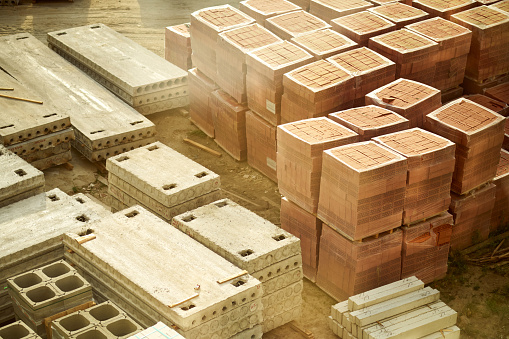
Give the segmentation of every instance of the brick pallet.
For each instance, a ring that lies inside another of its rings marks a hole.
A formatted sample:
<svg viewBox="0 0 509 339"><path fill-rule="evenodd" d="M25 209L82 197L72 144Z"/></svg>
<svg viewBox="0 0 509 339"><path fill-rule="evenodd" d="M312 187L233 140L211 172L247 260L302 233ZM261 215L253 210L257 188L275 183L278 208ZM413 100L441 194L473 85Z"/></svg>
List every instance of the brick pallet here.
<svg viewBox="0 0 509 339"><path fill-rule="evenodd" d="M472 94L474 95L465 96L465 99L467 99L483 106L505 117L509 116L509 106L505 103L481 94Z"/></svg>
<svg viewBox="0 0 509 339"><path fill-rule="evenodd" d="M238 267L244 270L260 281L263 292L262 298L263 308L263 320L262 324L264 333L300 317L302 282L302 261L300 243L298 238L294 236L228 199L223 199L175 217L171 224Z"/></svg>
<svg viewBox="0 0 509 339"><path fill-rule="evenodd" d="M354 77L341 67L324 60L320 60L306 65L284 74L283 80L284 92L281 105L281 123L288 123L305 119L325 116L329 113L336 111L353 107L355 95L355 81Z"/></svg>
<svg viewBox="0 0 509 339"><path fill-rule="evenodd" d="M322 170L318 208L318 218L350 240L360 240L364 238L397 228L401 225L403 211L407 172L407 161L405 157L372 141L368 141L334 148L324 151L322 162Z"/></svg>
<svg viewBox="0 0 509 339"><path fill-rule="evenodd" d="M249 165L259 171L273 181L277 183L277 158L276 154L277 150L276 139L277 128L252 111L248 111L246 114L246 128L247 150L247 160Z"/></svg>
<svg viewBox="0 0 509 339"><path fill-rule="evenodd" d="M189 102L189 110L190 120L208 136L212 138L215 136L213 115L212 108L212 93L219 88L212 80L207 77L196 68L188 70Z"/></svg>
<svg viewBox="0 0 509 339"><path fill-rule="evenodd" d="M415 81L404 79L398 79L393 82L375 90L365 96L365 103L375 105L392 110L397 113L406 118L410 121L410 127L423 127L426 115L441 107L441 98L440 91L430 86Z"/></svg>
<svg viewBox="0 0 509 339"><path fill-rule="evenodd" d="M396 29L404 28L402 27L428 18L429 14L424 11L414 7L398 2L394 2L381 6L374 7L367 10L370 11L396 24Z"/></svg>
<svg viewBox="0 0 509 339"><path fill-rule="evenodd" d="M485 95L494 99L502 102L506 104L507 105L509 105L509 82L506 82L499 85L485 89L484 92Z"/></svg>
<svg viewBox="0 0 509 339"><path fill-rule="evenodd" d="M165 42L164 47L165 55L165 59L184 70L188 70L194 67L192 65L191 55L192 53L190 36L189 31L190 23L178 24L180 25L169 26L165 28Z"/></svg>
<svg viewBox="0 0 509 339"><path fill-rule="evenodd" d="M426 129L434 133L442 136L456 143L456 163L452 181L451 190L458 194L464 194L477 187L493 179L495 175L500 157L500 151L503 141L505 118L478 104L462 98L454 101L442 107L427 115L425 123Z"/></svg>
<svg viewBox="0 0 509 339"><path fill-rule="evenodd" d="M368 42L370 38L379 35L396 30L396 25L390 21L369 11L360 12L331 20L330 24L334 30L346 36L354 41L361 46L368 46Z"/></svg>
<svg viewBox="0 0 509 339"><path fill-rule="evenodd" d="M246 59L247 67L246 83L247 87L247 97L249 109L256 113L275 126L281 123L281 103L283 92L283 74L301 66L311 62L313 59L312 55L307 52L303 49L291 43L284 41L257 50L248 54Z"/></svg>
<svg viewBox="0 0 509 339"><path fill-rule="evenodd" d="M368 45L369 48L385 56L395 62L397 66L396 71L396 78L404 78L420 82L428 85L432 84L434 78L429 74L435 74L436 66L435 62L439 47L437 43L420 35L406 29L399 30L370 38Z"/></svg>
<svg viewBox="0 0 509 339"><path fill-rule="evenodd" d="M301 10L301 7L298 6L289 1L283 0L244 0L239 3L239 9L246 14L251 17L255 19L258 24L265 27L265 21L269 18L281 14L283 14L294 11Z"/></svg>
<svg viewBox="0 0 509 339"><path fill-rule="evenodd" d="M304 11L296 11L288 13L282 14L267 19L265 26L268 29L284 40L289 40L302 34L318 30L330 28L331 27L328 23L309 13Z"/></svg>
<svg viewBox="0 0 509 339"><path fill-rule="evenodd" d="M303 34L297 37L291 39L291 42L301 47L314 56L316 60L325 59L339 53L350 50L358 46L356 43L350 39L331 29L326 29Z"/></svg>
<svg viewBox="0 0 509 339"><path fill-rule="evenodd" d="M355 1L347 0L311 0L309 12L314 15L320 18L328 23L332 20L340 17L352 14L363 11L374 6L371 2L362 0L353 0Z"/></svg>
<svg viewBox="0 0 509 339"><path fill-rule="evenodd" d="M493 183L496 186L495 201L491 217L490 233L496 232L498 229L503 227L509 223L509 211L506 206L509 206L509 151L505 150L501 150L501 157Z"/></svg>
<svg viewBox="0 0 509 339"><path fill-rule="evenodd" d="M477 6L476 1L474 0L413 0L412 6L427 12L432 17L440 17L449 20L451 15L458 13L471 8Z"/></svg>
<svg viewBox="0 0 509 339"><path fill-rule="evenodd" d="M277 137L277 161L278 187L281 194L302 208L310 213L317 213L318 199L320 192L320 178L322 170L322 159L323 151L331 148L356 142L358 137L356 133L329 119L323 117L319 118L308 119L278 126Z"/></svg>
<svg viewBox="0 0 509 339"><path fill-rule="evenodd" d="M354 77L355 83L355 93L354 106L364 106L365 102L365 95L374 90L395 80L396 64L383 56L365 47L334 55L326 60L332 63L338 65L348 71Z"/></svg>

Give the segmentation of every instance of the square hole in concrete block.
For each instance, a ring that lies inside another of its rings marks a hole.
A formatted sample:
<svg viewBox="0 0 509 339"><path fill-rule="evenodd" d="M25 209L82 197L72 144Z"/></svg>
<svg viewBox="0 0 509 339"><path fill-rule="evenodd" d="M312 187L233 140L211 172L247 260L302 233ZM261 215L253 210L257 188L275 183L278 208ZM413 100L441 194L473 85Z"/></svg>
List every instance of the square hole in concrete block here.
<svg viewBox="0 0 509 339"><path fill-rule="evenodd" d="M14 171L17 175L21 177L27 174L23 169L19 169Z"/></svg>
<svg viewBox="0 0 509 339"><path fill-rule="evenodd" d="M76 331L81 329L84 328L90 324L90 321L84 316L78 313L79 314L74 314L64 318L58 321L59 323L65 330L70 331Z"/></svg>
<svg viewBox="0 0 509 339"><path fill-rule="evenodd" d="M117 162L121 162L129 159L129 157L125 156L123 156L116 159Z"/></svg>
<svg viewBox="0 0 509 339"><path fill-rule="evenodd" d="M45 301L55 297L55 293L53 290L46 286L42 286L37 288L36 288L27 292L26 295L32 302L36 303Z"/></svg>
<svg viewBox="0 0 509 339"><path fill-rule="evenodd" d="M76 336L76 339L106 339L107 337L101 332L99 330L93 329L94 330L87 331L83 333Z"/></svg>
<svg viewBox="0 0 509 339"><path fill-rule="evenodd" d="M163 190L169 190L177 187L177 184L173 183L171 184L170 184L162 186Z"/></svg>
<svg viewBox="0 0 509 339"><path fill-rule="evenodd" d="M134 332L138 330L138 328L131 320L127 319L120 319L111 323L106 326L107 330L117 337L125 336Z"/></svg>
<svg viewBox="0 0 509 339"><path fill-rule="evenodd" d="M84 214L77 216L76 219L77 220L81 222L86 222L90 219L85 215Z"/></svg>
<svg viewBox="0 0 509 339"><path fill-rule="evenodd" d="M52 264L42 269L42 272L47 276L51 278L54 278L60 276L69 272L70 270L69 266L61 262L57 262L57 263Z"/></svg>
<svg viewBox="0 0 509 339"><path fill-rule="evenodd" d="M21 288L25 288L36 285L37 284L41 282L42 280L37 274L33 273L28 273L21 276L19 276L13 279L14 283Z"/></svg>
<svg viewBox="0 0 509 339"><path fill-rule="evenodd" d="M99 321L104 321L112 318L117 316L119 314L119 310L110 304L108 303L103 303L89 310L89 314L93 317Z"/></svg>
<svg viewBox="0 0 509 339"><path fill-rule="evenodd" d="M206 172L201 172L197 174L196 173L195 177L200 178L202 178L208 175L208 173Z"/></svg>
<svg viewBox="0 0 509 339"><path fill-rule="evenodd" d="M246 257L254 253L254 251L250 249L245 250L239 252L239 253L242 257Z"/></svg>
<svg viewBox="0 0 509 339"><path fill-rule="evenodd" d="M139 214L139 212L135 210L134 210L130 212L125 214L126 217L130 218L134 217Z"/></svg>
<svg viewBox="0 0 509 339"><path fill-rule="evenodd" d="M148 152L149 151L153 151L158 149L160 148L156 145L152 145L154 146L147 147Z"/></svg>
<svg viewBox="0 0 509 339"><path fill-rule="evenodd" d="M280 235L274 236L273 239L277 241L280 241L286 239L286 236L282 234Z"/></svg>
<svg viewBox="0 0 509 339"><path fill-rule="evenodd" d="M215 205L220 208L228 205L228 202L226 201L222 201L215 204Z"/></svg>
<svg viewBox="0 0 509 339"><path fill-rule="evenodd" d="M0 338L19 339L23 338L30 334L29 330L26 327L19 323L15 323L0 329Z"/></svg>
<svg viewBox="0 0 509 339"><path fill-rule="evenodd" d="M61 291L65 292L69 292L77 289L83 286L84 285L84 281L77 276L73 275L60 279L56 281L55 280L55 284Z"/></svg>
<svg viewBox="0 0 509 339"><path fill-rule="evenodd" d="M49 194L48 199L53 202L60 200L60 198L54 194L50 195Z"/></svg>

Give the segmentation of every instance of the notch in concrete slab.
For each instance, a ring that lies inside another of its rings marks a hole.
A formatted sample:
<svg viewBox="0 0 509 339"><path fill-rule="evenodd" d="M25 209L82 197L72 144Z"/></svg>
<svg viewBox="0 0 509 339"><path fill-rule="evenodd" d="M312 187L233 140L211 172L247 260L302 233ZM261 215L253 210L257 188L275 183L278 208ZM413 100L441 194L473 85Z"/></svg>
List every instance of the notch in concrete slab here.
<svg viewBox="0 0 509 339"><path fill-rule="evenodd" d="M79 198L74 199L81 204L84 204L85 202L82 198L78 197Z"/></svg>
<svg viewBox="0 0 509 339"><path fill-rule="evenodd" d="M177 187L177 184L173 183L171 184L162 186L163 189L165 190L169 190Z"/></svg>
<svg viewBox="0 0 509 339"><path fill-rule="evenodd" d="M197 174L196 173L195 177L200 178L202 178L208 175L208 173L206 172L201 172Z"/></svg>
<svg viewBox="0 0 509 339"><path fill-rule="evenodd" d="M82 215L76 217L76 220L83 222L87 222L89 219L86 215L82 214Z"/></svg>
<svg viewBox="0 0 509 339"><path fill-rule="evenodd" d="M23 36L21 37L17 37L16 40L21 40L26 39L29 37L27 36Z"/></svg>
<svg viewBox="0 0 509 339"><path fill-rule="evenodd" d="M90 26L91 29L96 29L101 27L98 25L93 25L95 26Z"/></svg>
<svg viewBox="0 0 509 339"><path fill-rule="evenodd" d="M13 281L15 284L21 288L27 288L35 285L41 282L42 280L37 274L33 273L27 273L27 274L20 276L16 277Z"/></svg>
<svg viewBox="0 0 509 339"><path fill-rule="evenodd" d="M93 131L89 133L91 134L95 134L100 133L105 131L103 130L96 130L98 131Z"/></svg>
<svg viewBox="0 0 509 339"><path fill-rule="evenodd" d="M116 159L118 161L116 162L121 162L129 159L129 157L125 156L121 157L120 157Z"/></svg>
<svg viewBox="0 0 509 339"><path fill-rule="evenodd" d="M58 36L66 35L68 33L64 32L60 32L62 33L57 33Z"/></svg>
<svg viewBox="0 0 509 339"><path fill-rule="evenodd" d="M44 115L43 118L47 118L58 115L55 113L51 113L53 114Z"/></svg>
<svg viewBox="0 0 509 339"><path fill-rule="evenodd" d="M286 239L286 236L282 234L280 235L274 236L273 239L277 241L280 241Z"/></svg>
<svg viewBox="0 0 509 339"><path fill-rule="evenodd" d="M17 175L21 177L27 174L23 169L19 169L14 171Z"/></svg>
<svg viewBox="0 0 509 339"><path fill-rule="evenodd" d="M149 151L153 151L158 149L160 148L156 145L151 145L153 146L147 147L148 152Z"/></svg>
<svg viewBox="0 0 509 339"><path fill-rule="evenodd" d="M196 219L196 217L195 216L191 214L191 215L183 217L182 220L185 222L189 222Z"/></svg>
<svg viewBox="0 0 509 339"><path fill-rule="evenodd" d="M228 205L228 202L226 201L221 201L215 204L215 205L220 208L221 208Z"/></svg>
<svg viewBox="0 0 509 339"><path fill-rule="evenodd" d="M14 124L9 124L11 125L1 126L0 129L10 128L8 127L14 127Z"/></svg>
<svg viewBox="0 0 509 339"><path fill-rule="evenodd" d="M134 211L125 214L126 217L131 218L136 216L139 215L139 212L135 210L132 210Z"/></svg>
<svg viewBox="0 0 509 339"><path fill-rule="evenodd" d="M142 121L137 121L129 123L134 126L135 125L142 123L144 122Z"/></svg>

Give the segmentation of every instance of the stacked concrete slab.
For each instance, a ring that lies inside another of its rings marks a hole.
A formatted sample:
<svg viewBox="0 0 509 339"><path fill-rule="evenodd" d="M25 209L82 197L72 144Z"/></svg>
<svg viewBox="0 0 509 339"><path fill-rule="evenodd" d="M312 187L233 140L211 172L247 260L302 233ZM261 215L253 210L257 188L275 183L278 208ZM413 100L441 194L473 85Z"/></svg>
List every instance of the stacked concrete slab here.
<svg viewBox="0 0 509 339"><path fill-rule="evenodd" d="M359 135L359 141L368 141L375 137L403 130L408 129L410 125L409 120L390 110L374 105L369 105L367 106L359 107L333 113L329 114L329 118L354 131Z"/></svg>
<svg viewBox="0 0 509 339"><path fill-rule="evenodd" d="M430 287L424 287L423 281L410 277L351 297L331 307L331 316L329 316L329 325L333 332L341 338L417 338L436 339L441 338L460 339L460 329L455 325L457 320L457 313L439 299L440 295L439 291Z"/></svg>
<svg viewBox="0 0 509 339"><path fill-rule="evenodd" d="M215 136L213 115L212 110L213 105L212 102L212 93L219 88L215 83L196 68L188 70L189 100L189 110L190 120L204 132L204 133L213 138Z"/></svg>
<svg viewBox="0 0 509 339"><path fill-rule="evenodd" d="M505 118L480 105L466 99L460 98L438 109L427 115L425 123L426 129L434 133L442 136L456 143L456 163L452 181L451 190L456 193L461 195L493 179L496 173L500 155L500 151L504 137L504 130Z"/></svg>
<svg viewBox="0 0 509 339"><path fill-rule="evenodd" d="M303 49L289 42L284 42L273 44L247 54L247 73L246 78L248 106L250 110L256 113L275 126L281 123L281 103L283 92L283 74L313 61L313 56Z"/></svg>
<svg viewBox="0 0 509 339"><path fill-rule="evenodd" d="M156 130L154 124L83 73L53 52L41 42L29 34L24 33L0 38L0 57L5 61L2 65L3 69L25 85L33 94L51 106L55 107L55 112L59 114L65 113L69 115L75 132L75 139L71 144L88 159L92 161L99 161L132 148L138 147L155 141Z"/></svg>
<svg viewBox="0 0 509 339"><path fill-rule="evenodd" d="M330 24L334 30L348 37L361 46L368 46L368 42L370 38L379 35L392 31L396 29L396 25L390 21L369 11L360 12L331 20Z"/></svg>
<svg viewBox="0 0 509 339"><path fill-rule="evenodd" d="M294 236L228 199L223 199L175 217L171 224L220 255L238 267L245 270L261 282L263 293L262 301L263 305L263 332L267 332L288 322L300 317L302 282L302 260L299 239Z"/></svg>
<svg viewBox="0 0 509 339"><path fill-rule="evenodd" d="M43 192L45 184L44 174L39 170L9 150L4 146L0 144L0 161L1 165L0 178L0 207L6 206L10 204L36 195Z"/></svg>
<svg viewBox="0 0 509 339"><path fill-rule="evenodd" d="M286 73L283 78L284 94L282 95L281 112L281 123L288 123L309 118L322 117L332 112L353 107L355 96L355 79L346 69L325 60L320 60Z"/></svg>
<svg viewBox="0 0 509 339"><path fill-rule="evenodd" d="M356 47L357 45L354 41L331 29L326 29L303 34L297 37L291 39L292 42L304 49L314 56L316 60L325 59L339 53L350 50Z"/></svg>
<svg viewBox="0 0 509 339"><path fill-rule="evenodd" d="M299 10L302 8L289 1L285 0L244 0L239 3L239 9L245 13L249 16L255 19L258 24L265 27L265 21L269 18L277 15Z"/></svg>
<svg viewBox="0 0 509 339"><path fill-rule="evenodd" d="M9 294L12 300L16 317L22 320L38 334L44 336L46 333L45 318L92 300L92 286L78 274L75 269L68 264L63 260L61 260L31 271L7 279L7 285L9 289Z"/></svg>
<svg viewBox="0 0 509 339"><path fill-rule="evenodd" d="M469 100L479 104L505 117L509 116L509 106L505 103L481 94L472 94L464 97Z"/></svg>
<svg viewBox="0 0 509 339"><path fill-rule="evenodd" d="M426 115L441 107L441 92L437 89L419 82L406 79L398 79L369 93L365 97L366 104L371 104L386 108L399 114L410 121L410 127L424 127L424 123Z"/></svg>
<svg viewBox="0 0 509 339"><path fill-rule="evenodd" d="M184 70L188 70L193 67L191 57L192 53L190 36L189 31L190 23L178 24L180 25L169 26L165 28L165 43L164 47L165 53L165 59Z"/></svg>
<svg viewBox="0 0 509 339"><path fill-rule="evenodd" d="M358 141L358 135L347 128L325 117L302 120L278 126L277 139L277 162L278 186L281 194L310 213L317 213L318 199L320 192L320 178L322 170L322 155L324 150L352 143Z"/></svg>
<svg viewBox="0 0 509 339"><path fill-rule="evenodd" d="M159 322L152 326L151 326L137 334L130 336L126 339L161 339L168 338L181 339L185 339L178 332L161 322Z"/></svg>
<svg viewBox="0 0 509 339"><path fill-rule="evenodd" d="M276 136L277 128L252 111L248 111L246 114L246 129L247 151L247 160L249 165L262 173L274 182L277 182L277 160L276 151L277 153Z"/></svg>
<svg viewBox="0 0 509 339"><path fill-rule="evenodd" d="M430 14L431 17L440 17L449 20L451 15L458 13L471 8L477 6L476 1L474 0L413 0L412 6L420 9L425 11Z"/></svg>
<svg viewBox="0 0 509 339"><path fill-rule="evenodd" d="M405 26L428 18L429 14L426 12L417 8L398 2L394 2L383 5L375 7L368 9L370 11L392 22L396 25L396 29L402 28Z"/></svg>
<svg viewBox="0 0 509 339"><path fill-rule="evenodd" d="M309 13L301 10L282 14L266 19L265 27L277 35L282 39L289 40L302 34L318 30L330 28L331 27L328 23Z"/></svg>
<svg viewBox="0 0 509 339"><path fill-rule="evenodd" d="M373 37L369 39L368 47L392 60L397 64L396 73L396 78L404 78L421 82L425 84L431 85L434 78L429 74L435 74L436 66L435 62L439 47L437 43L423 36L406 29L401 29L396 31Z"/></svg>
<svg viewBox="0 0 509 339"><path fill-rule="evenodd" d="M0 328L0 338L8 338L31 339L40 339L41 337L28 327L23 321L19 320L19 321L7 325Z"/></svg>
<svg viewBox="0 0 509 339"><path fill-rule="evenodd" d="M158 142L136 149L108 159L106 165L108 172L108 190L115 210L120 210L132 205L141 205L166 221L171 221L174 216L211 202L220 198L220 179L218 175L161 143Z"/></svg>
<svg viewBox="0 0 509 339"><path fill-rule="evenodd" d="M451 201L450 192L452 178L455 166L455 144L446 138L418 128L402 131L377 137L373 140L407 158L408 165L403 216L403 225L409 225L421 220L426 219L447 211Z"/></svg>
<svg viewBox="0 0 509 339"><path fill-rule="evenodd" d="M496 232L498 229L503 227L509 223L509 211L507 207L509 204L509 152L506 150L501 150L501 158L498 166L496 175L493 182L496 186L495 202L492 213L491 220L490 233Z"/></svg>
<svg viewBox="0 0 509 339"><path fill-rule="evenodd" d="M65 255L90 282L96 292L113 301L144 327L159 321L173 327L183 336L190 339L195 338L230 337L246 329L253 327L262 322L262 291L260 282L187 235L172 227L140 206L135 206L109 216L94 224L95 239L85 242L78 234L66 233L62 239L67 250Z"/></svg>
<svg viewBox="0 0 509 339"><path fill-rule="evenodd" d="M234 98L237 102L242 103L247 101L246 90L246 54L249 52L277 42L283 41L268 30L256 23L254 24L232 29L219 34L217 43L216 54L216 62L217 70L216 82L221 88L224 91Z"/></svg>
<svg viewBox="0 0 509 339"><path fill-rule="evenodd" d="M326 60L340 66L348 71L355 78L355 93L354 106L364 106L365 102L365 95L374 90L395 80L396 68L396 64L392 61L377 53L365 47L334 55Z"/></svg>
<svg viewBox="0 0 509 339"><path fill-rule="evenodd" d="M190 30L191 38L191 44L193 51L192 59L195 66L211 80L216 81L216 75L217 71L216 62L216 54L218 34L227 30L251 24L255 22L255 20L237 9L229 5L218 6L206 8L196 11L191 14L191 26Z"/></svg>
<svg viewBox="0 0 509 339"><path fill-rule="evenodd" d="M362 0L348 1L350 0L311 0L309 12L314 15L320 18L328 23L332 20L340 17L352 14L363 11L374 6L371 2Z"/></svg>

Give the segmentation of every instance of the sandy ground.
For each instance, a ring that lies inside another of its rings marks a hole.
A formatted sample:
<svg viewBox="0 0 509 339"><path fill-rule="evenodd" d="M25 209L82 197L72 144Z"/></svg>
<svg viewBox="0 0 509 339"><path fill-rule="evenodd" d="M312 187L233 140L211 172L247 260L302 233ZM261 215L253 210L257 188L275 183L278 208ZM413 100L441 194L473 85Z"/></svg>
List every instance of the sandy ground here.
<svg viewBox="0 0 509 339"><path fill-rule="evenodd" d="M164 56L164 27L189 21L189 14L197 9L227 3L226 1L210 0L197 1L159 0L76 0L75 2L59 1L40 1L35 4L23 3L19 6L0 7L0 36L24 32L29 32L45 43L47 32L94 23L104 23L159 55ZM190 123L186 111L178 109L148 116L156 124L159 140L221 175L222 186L226 196L274 223L279 225L279 212L280 198L277 185L243 162L235 161L220 149L214 142ZM448 277L432 285L441 291L442 299L458 312L458 325L463 329L462 338L509 338L509 265L494 270L466 265L462 258L452 261ZM95 165L90 163L75 151L72 162L74 169L69 171L62 166L45 170L47 190L57 187L70 194L78 192L88 193L104 203L109 203L104 177ZM330 306L336 302L308 280L304 279L303 307L302 316L297 323L301 328L311 332L315 338L335 338L327 325L326 318L330 313ZM302 334L286 325L267 333L263 338L300 338ZM183 138L190 138L222 153L222 157L218 158L184 143ZM239 1L228 1L235 6Z"/></svg>

